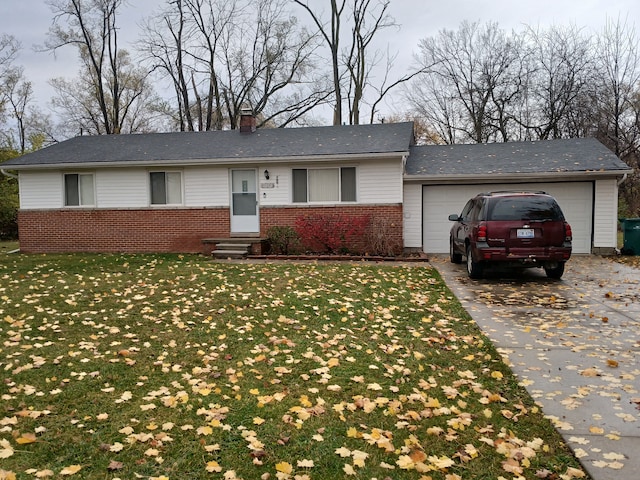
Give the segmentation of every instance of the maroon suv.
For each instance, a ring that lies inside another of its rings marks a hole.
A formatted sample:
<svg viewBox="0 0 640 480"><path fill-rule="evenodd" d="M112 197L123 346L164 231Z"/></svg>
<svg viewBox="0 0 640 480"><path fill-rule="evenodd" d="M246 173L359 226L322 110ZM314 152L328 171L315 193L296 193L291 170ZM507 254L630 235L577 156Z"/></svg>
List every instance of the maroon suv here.
<svg viewBox="0 0 640 480"><path fill-rule="evenodd" d="M542 267L550 278L559 279L563 275L565 263L571 256L572 232L556 200L551 196L543 192L492 192L479 194L467 202L461 214L450 215L449 220L455 222L450 232L450 258L452 263L461 263L464 256L467 260L467 270L470 278L481 278L485 266L494 265L519 268Z"/></svg>

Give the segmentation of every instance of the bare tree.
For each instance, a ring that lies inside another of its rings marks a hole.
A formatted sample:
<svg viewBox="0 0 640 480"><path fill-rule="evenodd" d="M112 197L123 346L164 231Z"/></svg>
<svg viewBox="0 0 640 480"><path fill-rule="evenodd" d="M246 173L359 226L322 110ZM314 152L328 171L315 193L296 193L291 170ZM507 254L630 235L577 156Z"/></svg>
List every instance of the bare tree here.
<svg viewBox="0 0 640 480"><path fill-rule="evenodd" d="M308 0L292 0L297 4L306 10L313 22L317 27L320 33L330 50L334 96L334 104L333 125L341 125L343 117L342 110L342 76L340 61L340 51L341 23L342 17L346 4L346 0L330 0L331 8L329 26L322 20L321 14L311 7Z"/></svg>
<svg viewBox="0 0 640 480"><path fill-rule="evenodd" d="M155 130L154 118L159 101L148 83L146 71L133 65L128 53L124 50L120 50L118 59L115 65L116 70L105 72L100 82L103 92L98 96L95 89L97 81L90 63L85 62L82 66L77 78L70 80L63 78L53 78L49 82L57 91L51 101L53 108L57 110L69 136L80 132L99 135L104 134L146 132ZM117 96L118 100L113 99Z"/></svg>
<svg viewBox="0 0 640 480"><path fill-rule="evenodd" d="M285 0L272 1L264 0L253 1L245 0L177 0L170 3L162 13L148 20L140 46L154 69L170 80L176 93L177 119L182 130L206 130L228 128L236 128L241 108L251 107L262 125L282 126L298 121L315 107L327 101L328 89L317 79L314 56L318 40L298 24L295 18L288 14Z"/></svg>
<svg viewBox="0 0 640 480"><path fill-rule="evenodd" d="M638 119L640 113L637 109L637 96L640 89L640 60L639 41L634 28L625 21L608 19L605 26L597 38L598 64L599 77L598 88L598 106L603 118L599 133L616 154L623 157L631 150L639 148L638 142L640 138Z"/></svg>
<svg viewBox="0 0 640 480"><path fill-rule="evenodd" d="M520 40L516 35L509 36L494 23L485 24L463 22L457 31L443 30L436 36L420 41L420 54L416 58L422 74L415 78L407 96L415 110L424 112L428 109L436 109L431 115L432 120L441 124L436 127L445 142L470 141L478 143L497 140L509 141L513 114L510 109L522 93L522 72Z"/></svg>
<svg viewBox="0 0 640 480"><path fill-rule="evenodd" d="M0 148L10 149L18 154L22 154L40 148L45 144L53 142L53 138L50 118L38 110L33 104L34 97L32 83L25 77L23 67L14 64L22 45L13 36L3 35L0 38Z"/></svg>
<svg viewBox="0 0 640 480"><path fill-rule="evenodd" d="M69 82L58 79L52 83L59 91L57 106L62 109L76 108L80 102L85 109L89 107L96 110L90 114L86 111L78 115L72 111L66 111L67 116L88 122L82 126L95 133L108 134L121 133L125 128L129 131L142 123L137 119L129 118L134 114L136 102L145 98L150 85L145 82L141 70L135 67L127 52L119 47L117 20L118 10L126 0L48 0L54 14L54 22L50 28L46 48L53 51L64 46L75 46L78 50L82 67L80 81L87 89L82 91L76 90L75 101L61 98L71 93Z"/></svg>
<svg viewBox="0 0 640 480"><path fill-rule="evenodd" d="M527 129L534 132L536 139L562 138L570 135L570 126L574 120L573 116L594 80L592 74L594 66L590 39L575 27L562 27L552 26L545 30L527 28L525 34L527 42L527 55L529 70L526 77L527 85L527 104L522 106L525 114L519 116L520 123Z"/></svg>
<svg viewBox="0 0 640 480"><path fill-rule="evenodd" d="M630 166L634 168L634 172L628 181L622 184L621 193L630 212L640 213L640 61L639 40L634 26L619 18L616 20L608 19L604 27L597 37L597 66L599 81L596 85L595 105L597 105L597 115L591 117L597 119L596 128L596 136Z"/></svg>

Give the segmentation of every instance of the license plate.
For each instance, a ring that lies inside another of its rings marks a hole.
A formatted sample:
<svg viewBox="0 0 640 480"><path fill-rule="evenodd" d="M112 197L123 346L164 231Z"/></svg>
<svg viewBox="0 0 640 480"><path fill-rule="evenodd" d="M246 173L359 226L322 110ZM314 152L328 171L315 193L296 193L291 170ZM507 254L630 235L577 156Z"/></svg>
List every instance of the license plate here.
<svg viewBox="0 0 640 480"><path fill-rule="evenodd" d="M517 238L534 238L534 229L517 229Z"/></svg>

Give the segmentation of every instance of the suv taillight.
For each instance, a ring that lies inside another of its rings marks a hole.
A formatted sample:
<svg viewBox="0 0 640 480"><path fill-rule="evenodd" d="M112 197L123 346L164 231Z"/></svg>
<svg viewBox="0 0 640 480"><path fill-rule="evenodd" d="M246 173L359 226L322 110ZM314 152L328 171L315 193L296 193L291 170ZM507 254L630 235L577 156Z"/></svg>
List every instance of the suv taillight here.
<svg viewBox="0 0 640 480"><path fill-rule="evenodd" d="M484 224L479 224L477 230L476 241L481 242L486 242L487 240L487 226Z"/></svg>
<svg viewBox="0 0 640 480"><path fill-rule="evenodd" d="M566 222L564 223L565 229L565 241L569 242L572 241L572 230L570 225Z"/></svg>

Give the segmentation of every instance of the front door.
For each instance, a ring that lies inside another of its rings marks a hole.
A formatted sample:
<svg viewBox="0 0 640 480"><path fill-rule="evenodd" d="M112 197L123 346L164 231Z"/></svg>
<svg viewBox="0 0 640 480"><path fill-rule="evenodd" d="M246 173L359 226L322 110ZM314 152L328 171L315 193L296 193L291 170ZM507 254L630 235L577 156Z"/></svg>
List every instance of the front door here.
<svg viewBox="0 0 640 480"><path fill-rule="evenodd" d="M246 233L251 234L259 233L259 224L256 169L235 169L231 171L231 234L237 234Z"/></svg>

